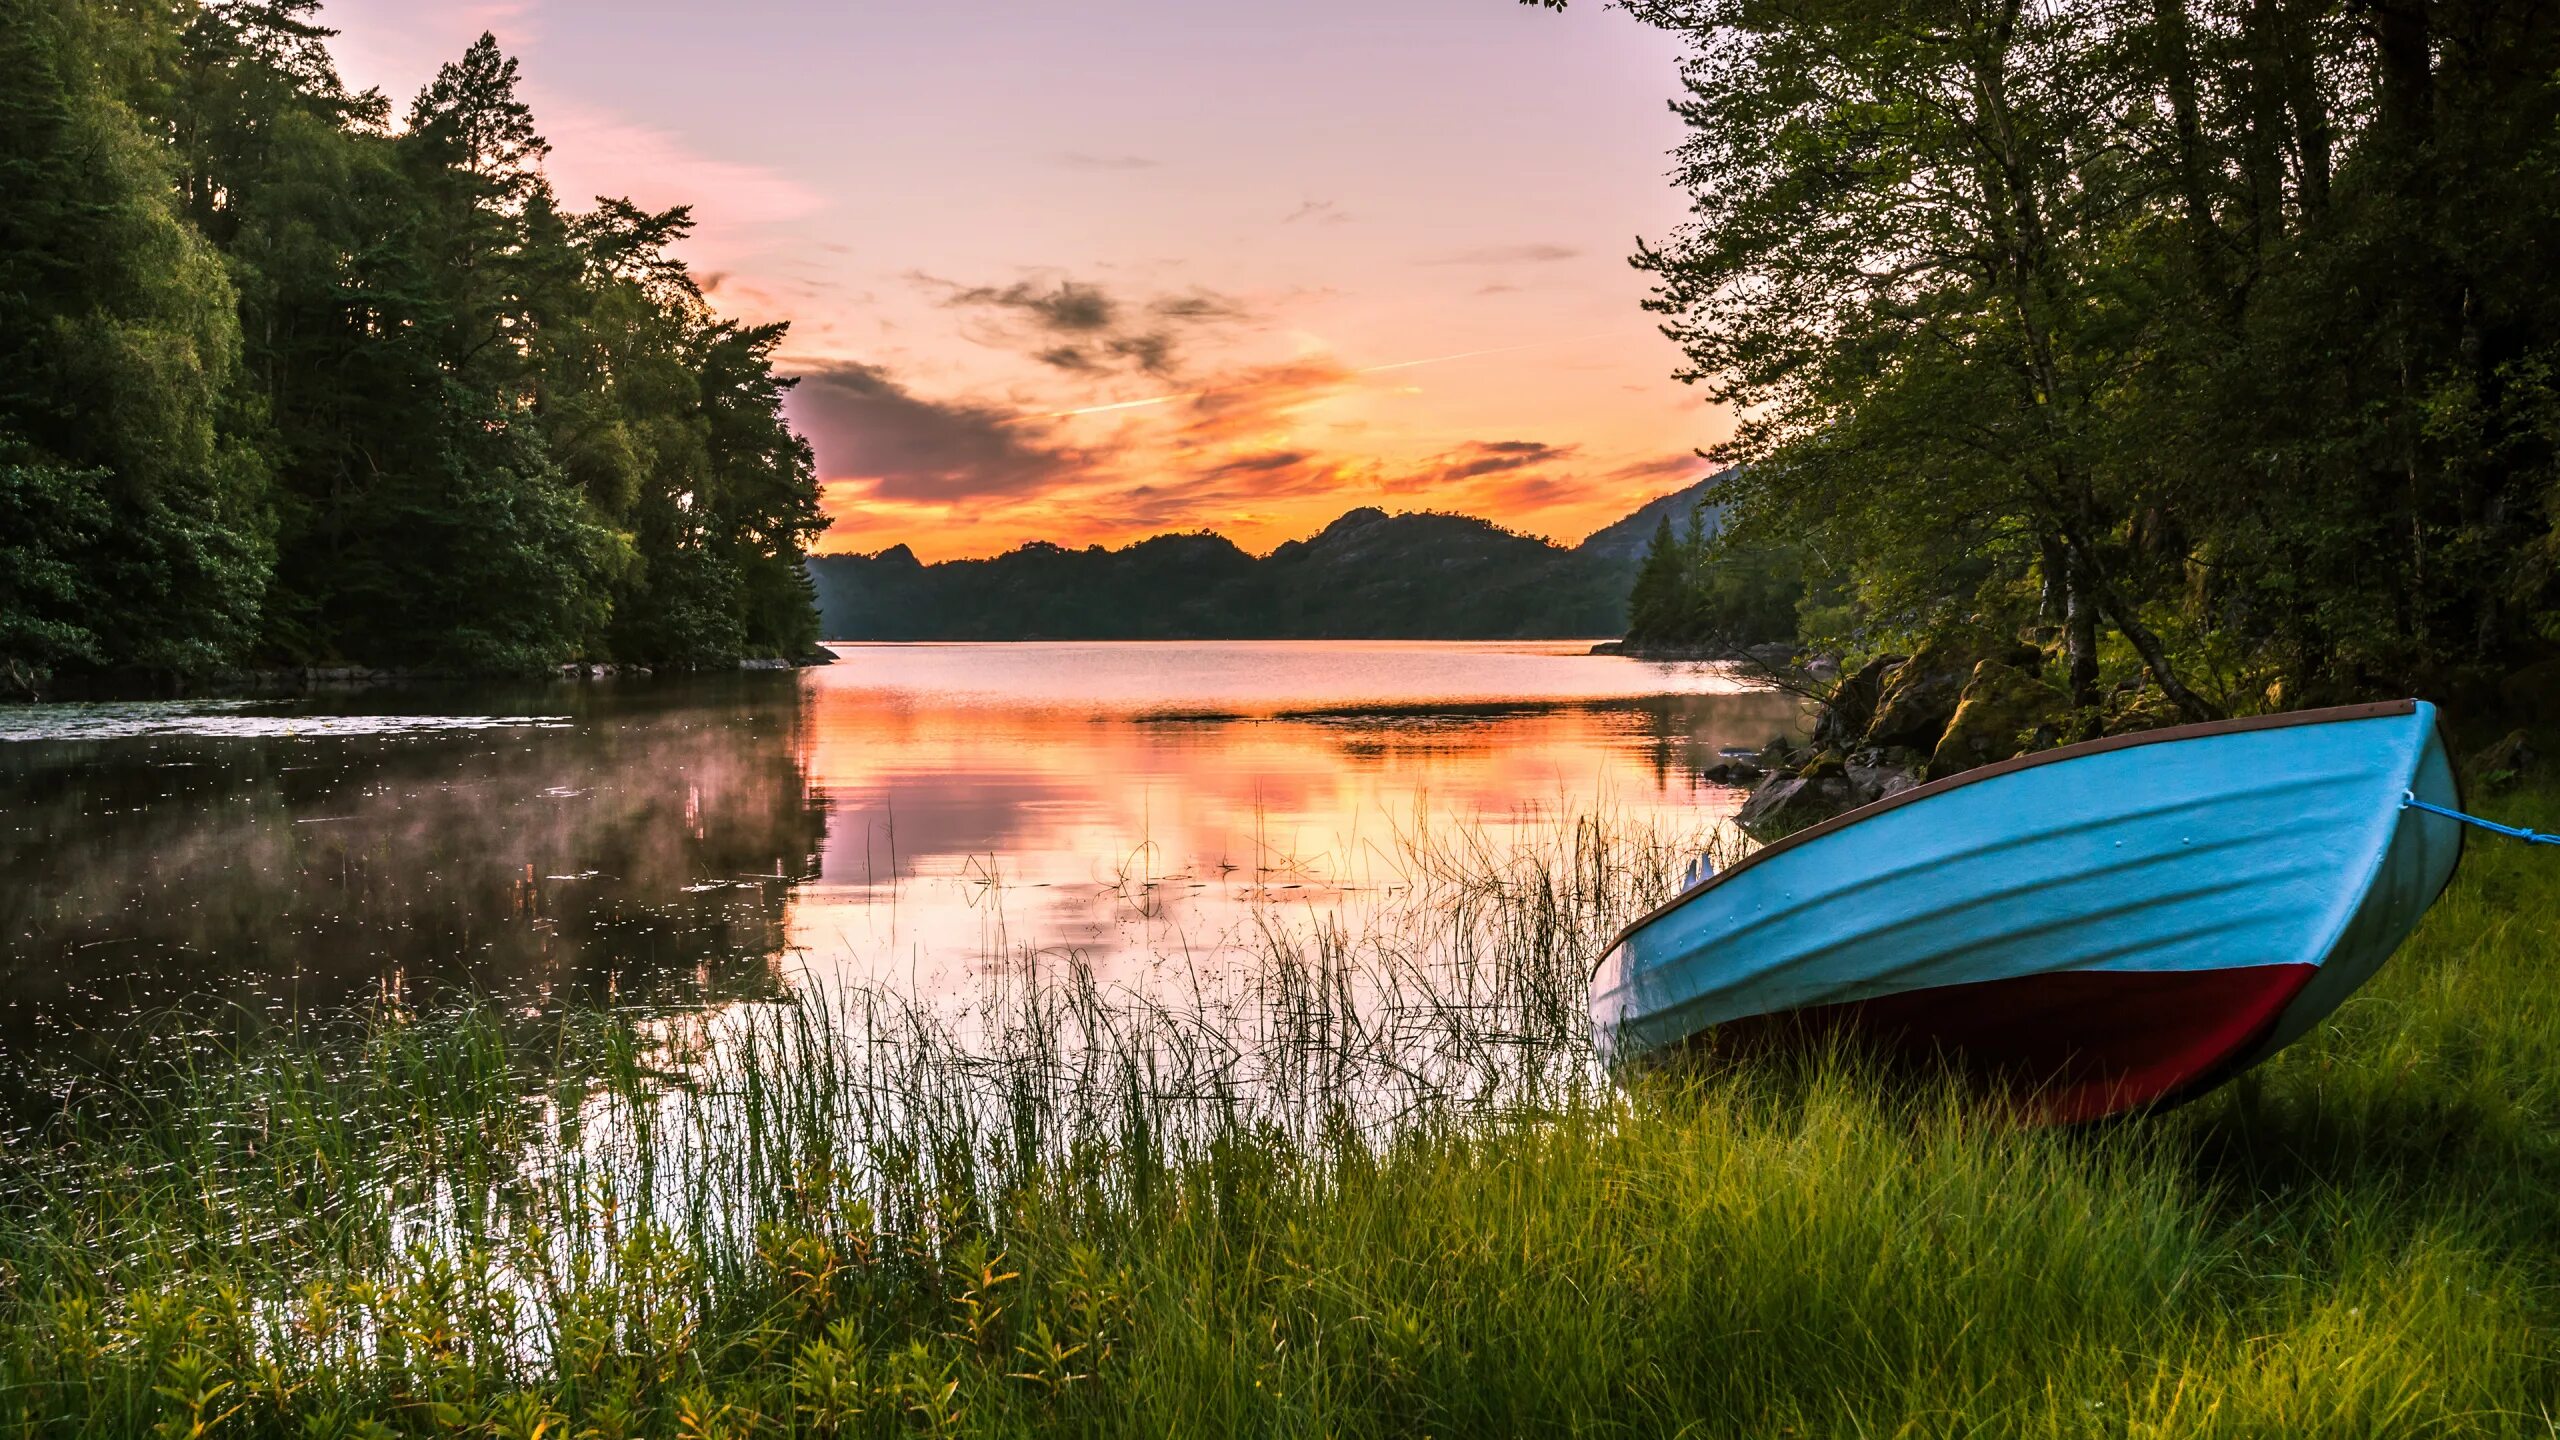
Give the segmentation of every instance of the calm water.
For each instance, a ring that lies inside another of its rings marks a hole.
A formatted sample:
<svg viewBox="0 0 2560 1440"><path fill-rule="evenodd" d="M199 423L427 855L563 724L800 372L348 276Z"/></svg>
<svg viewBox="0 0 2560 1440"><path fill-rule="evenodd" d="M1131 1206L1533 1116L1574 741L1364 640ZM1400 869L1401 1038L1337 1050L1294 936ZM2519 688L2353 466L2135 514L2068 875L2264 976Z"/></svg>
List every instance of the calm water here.
<svg viewBox="0 0 2560 1440"><path fill-rule="evenodd" d="M882 981L924 996L964 993L977 973L1026 954L1075 951L1118 980L1214 968L1274 915L1305 919L1360 893L1393 890L1417 830L1496 846L1600 805L1634 822L1697 828L1738 805L1740 792L1695 778L1726 747L1755 747L1799 722L1795 701L1744 687L1716 668L1589 657L1571 644L1273 643L851 646L826 670L682 681L362 694L305 701L0 707L0 1069L20 1075L88 1065L134 1043L136 1021L182 1005L192 1013L297 1015L466 990L538 1006L580 1000L694 1009L834 979Z"/></svg>

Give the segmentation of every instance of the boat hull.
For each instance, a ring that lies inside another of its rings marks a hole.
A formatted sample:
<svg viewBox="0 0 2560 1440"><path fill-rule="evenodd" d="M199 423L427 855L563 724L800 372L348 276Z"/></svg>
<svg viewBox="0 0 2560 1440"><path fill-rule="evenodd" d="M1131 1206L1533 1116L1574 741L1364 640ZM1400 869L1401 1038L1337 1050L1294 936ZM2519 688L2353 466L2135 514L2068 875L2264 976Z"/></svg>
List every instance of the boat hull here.
<svg viewBox="0 0 2560 1440"><path fill-rule="evenodd" d="M1887 1056L1947 1063L2058 1121L2082 1121L2192 1095L2299 1038L2361 985L2404 938L2449 879L2461 851L2458 824L2399 804L2404 793L2452 806L2458 800L2431 706L2404 702L2164 731L2073 747L1921 788L1773 845L1635 924L1610 947L1593 979L1592 1016L1604 1053L1634 1059L1681 1047L1709 1033L1741 1045L1851 1042Z"/></svg>

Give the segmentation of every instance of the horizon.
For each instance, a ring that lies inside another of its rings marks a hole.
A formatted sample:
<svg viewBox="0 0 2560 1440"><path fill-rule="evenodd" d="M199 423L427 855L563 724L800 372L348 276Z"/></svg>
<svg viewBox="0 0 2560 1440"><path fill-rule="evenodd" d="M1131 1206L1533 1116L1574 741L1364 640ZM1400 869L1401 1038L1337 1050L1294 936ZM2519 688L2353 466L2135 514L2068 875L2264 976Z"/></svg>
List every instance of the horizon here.
<svg viewBox="0 0 2560 1440"><path fill-rule="evenodd" d="M701 229L681 250L724 317L792 325L781 368L801 378L788 412L815 449L831 528L816 553L876 553L903 543L924 560L992 557L1038 539L1077 549L1208 530L1260 555L1361 508L1466 514L1565 545L1712 471L1696 453L1729 434L1729 418L1671 377L1681 357L1640 308L1648 284L1625 257L1680 223L1684 202L1663 177L1676 142L1677 42L1622 15L1581 8L1561 14L1484 0L1431 0L1386 16L1337 0L1266 14L1202 16L1167 0L1115 0L1106 16L1017 13L974 0L925 13L808 15L766 0L706 15L675 9L640 24L595 0L490 0L435 6L332 0L322 15L348 82L404 100L485 29L524 64L525 93L554 148L545 169L566 206L622 194L649 208L692 204Z"/></svg>

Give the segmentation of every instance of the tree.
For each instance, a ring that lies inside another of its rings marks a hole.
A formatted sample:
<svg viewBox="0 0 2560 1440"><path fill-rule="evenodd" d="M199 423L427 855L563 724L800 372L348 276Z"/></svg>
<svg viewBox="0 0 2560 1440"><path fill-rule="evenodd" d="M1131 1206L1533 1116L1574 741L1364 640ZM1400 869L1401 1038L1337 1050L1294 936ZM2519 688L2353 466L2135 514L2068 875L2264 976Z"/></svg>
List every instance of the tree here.
<svg viewBox="0 0 2560 1440"><path fill-rule="evenodd" d="M2472 684L2555 640L2554 374L2560 307L2546 284L2560 242L2560 12L2475 0L2121 0L2029 5L2021 0L1628 0L1631 13L1688 37L1679 174L1697 219L1639 255L1694 380L1747 418L1723 458L1750 462L1732 494L1745 530L1802 537L1844 560L1863 624L1876 632L2032 628L2062 652L2074 697L2088 708L2109 665L2136 668L2190 716L2253 702L2271 684L2348 693Z"/></svg>
<svg viewBox="0 0 2560 1440"><path fill-rule="evenodd" d="M1660 519L1639 566L1628 600L1628 635L1631 640L1656 643L1681 638L1687 559L1684 546L1675 533L1668 513Z"/></svg>
<svg viewBox="0 0 2560 1440"><path fill-rule="evenodd" d="M69 661L177 672L203 671L235 657L251 632L269 569L261 458L242 442L234 383L240 346L234 293L219 255L177 214L166 154L123 98L106 88L117 57L152 47L150 23L60 0L9 0L0 10L0 210L0 466L7 466L12 579L0 622L0 666L34 679Z"/></svg>
<svg viewBox="0 0 2560 1440"><path fill-rule="evenodd" d="M539 167L549 148L520 92L519 65L485 34L421 90L398 132L382 95L348 93L330 59L315 0L172 0L110 8L69 0L0 0L0 526L0 674L29 689L54 670L142 668L189 674L244 660L344 661L471 671L525 671L576 658L703 666L809 650L817 623L803 555L823 523L810 453L780 413L788 383L773 371L783 327L744 327L716 316L676 251L693 225L687 208L651 212L614 198L581 215L560 207Z"/></svg>

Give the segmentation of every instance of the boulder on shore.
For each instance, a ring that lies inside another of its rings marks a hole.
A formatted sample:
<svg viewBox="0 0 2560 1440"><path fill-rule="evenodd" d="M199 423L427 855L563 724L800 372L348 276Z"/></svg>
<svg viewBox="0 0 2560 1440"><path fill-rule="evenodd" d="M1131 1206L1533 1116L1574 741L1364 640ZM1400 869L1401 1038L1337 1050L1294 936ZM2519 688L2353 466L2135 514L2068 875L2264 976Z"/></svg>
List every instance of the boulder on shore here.
<svg viewBox="0 0 2560 1440"><path fill-rule="evenodd" d="M1754 791L1735 818L1736 825L1764 841L1772 841L1854 807L1858 803L1845 774L1816 779L1784 774L1771 776Z"/></svg>
<svg viewBox="0 0 2560 1440"><path fill-rule="evenodd" d="M1909 657L1889 654L1875 657L1837 685L1824 707L1813 736L1815 746L1849 748L1863 739L1875 717L1887 677Z"/></svg>
<svg viewBox="0 0 2560 1440"><path fill-rule="evenodd" d="M2031 674L1993 658L1978 663L1931 755L1925 774L1934 780L2053 745L2067 730L2072 710L2067 696Z"/></svg>
<svg viewBox="0 0 2560 1440"><path fill-rule="evenodd" d="M1877 747L1902 746L1926 753L1933 752L1959 705L1979 661L1994 659L2024 671L2041 667L2043 655L2030 646L1987 647L1931 639L1881 677L1881 687L1872 718L1866 726L1862 744Z"/></svg>

